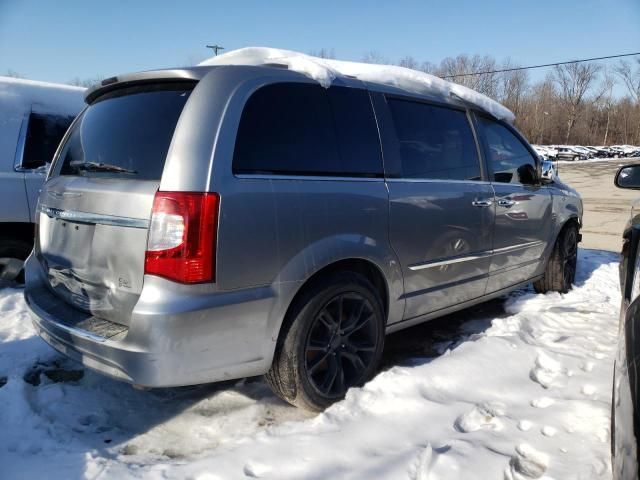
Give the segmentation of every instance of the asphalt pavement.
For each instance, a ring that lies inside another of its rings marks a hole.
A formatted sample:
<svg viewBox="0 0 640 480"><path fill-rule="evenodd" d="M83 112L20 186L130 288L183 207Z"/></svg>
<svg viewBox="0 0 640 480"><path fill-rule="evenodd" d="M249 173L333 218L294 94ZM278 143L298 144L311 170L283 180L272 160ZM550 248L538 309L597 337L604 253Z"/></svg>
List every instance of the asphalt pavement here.
<svg viewBox="0 0 640 480"><path fill-rule="evenodd" d="M583 229L582 227L583 241L580 247L620 252L622 233L626 223L630 216L630 208L633 200L640 197L640 191L620 189L614 186L614 176L620 166L633 163L640 163L640 158L624 158L622 159L610 159L601 161L561 162L558 166L558 172L561 179L574 188L581 194L584 206Z"/></svg>

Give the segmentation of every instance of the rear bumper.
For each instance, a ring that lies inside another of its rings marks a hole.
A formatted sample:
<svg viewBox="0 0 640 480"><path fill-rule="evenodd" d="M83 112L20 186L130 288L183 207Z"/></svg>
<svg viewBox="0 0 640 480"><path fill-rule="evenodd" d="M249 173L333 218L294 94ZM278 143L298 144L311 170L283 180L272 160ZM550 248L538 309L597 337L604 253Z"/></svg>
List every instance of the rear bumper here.
<svg viewBox="0 0 640 480"><path fill-rule="evenodd" d="M145 280L145 287L127 328L115 323L111 329L103 320L97 320L100 328L86 327L95 324L91 315L79 311L58 298L47 287L39 264L32 255L27 261L25 267L26 278L25 297L37 333L56 350L94 370L127 382L147 387L166 387L198 384L264 374L268 369L272 359L279 320L273 317L275 298L270 287L260 287L234 292L220 292L216 294L197 292L190 297L176 290L176 284L154 277Z"/></svg>

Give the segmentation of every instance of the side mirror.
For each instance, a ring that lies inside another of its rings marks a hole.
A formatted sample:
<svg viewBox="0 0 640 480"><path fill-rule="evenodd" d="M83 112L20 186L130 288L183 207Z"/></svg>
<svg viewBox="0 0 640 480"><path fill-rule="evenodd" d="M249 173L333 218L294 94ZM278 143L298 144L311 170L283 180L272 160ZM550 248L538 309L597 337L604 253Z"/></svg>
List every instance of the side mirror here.
<svg viewBox="0 0 640 480"><path fill-rule="evenodd" d="M553 183L556 179L556 174L555 169L552 162L548 161L543 161L541 169L541 184L549 184Z"/></svg>
<svg viewBox="0 0 640 480"><path fill-rule="evenodd" d="M618 188L629 189L640 189L640 164L636 164L632 165L627 165L620 168L617 173L615 177L614 183Z"/></svg>

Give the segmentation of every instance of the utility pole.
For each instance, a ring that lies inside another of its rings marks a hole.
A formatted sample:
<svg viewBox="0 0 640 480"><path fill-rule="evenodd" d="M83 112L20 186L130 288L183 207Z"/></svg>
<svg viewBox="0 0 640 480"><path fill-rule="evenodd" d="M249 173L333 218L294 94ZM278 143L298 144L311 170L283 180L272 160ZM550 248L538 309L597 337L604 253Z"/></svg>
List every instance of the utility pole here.
<svg viewBox="0 0 640 480"><path fill-rule="evenodd" d="M214 51L214 55L217 56L219 50L223 50L225 48L221 46L216 44L214 45L206 45L206 48L210 48L211 49Z"/></svg>

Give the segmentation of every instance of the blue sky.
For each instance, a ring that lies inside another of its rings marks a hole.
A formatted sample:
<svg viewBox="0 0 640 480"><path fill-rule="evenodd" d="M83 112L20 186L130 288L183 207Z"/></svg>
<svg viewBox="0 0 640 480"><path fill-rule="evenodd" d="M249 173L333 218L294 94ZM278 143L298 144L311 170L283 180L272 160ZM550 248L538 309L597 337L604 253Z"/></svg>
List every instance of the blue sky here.
<svg viewBox="0 0 640 480"><path fill-rule="evenodd" d="M79 77L109 76L125 72L189 64L208 56L207 43L218 43L230 49L253 45L280 47L307 52L324 48L333 49L339 59L360 60L366 52L374 50L390 60L397 60L406 55L436 63L445 57L465 53L491 54L499 60L508 57L523 65L640 51L640 0L605 0L415 1L355 2L326 0L321 2L287 1L276 2L212 1L146 1L0 0L0 75L11 69L28 78L61 83ZM545 70L531 74L534 79L544 76Z"/></svg>

